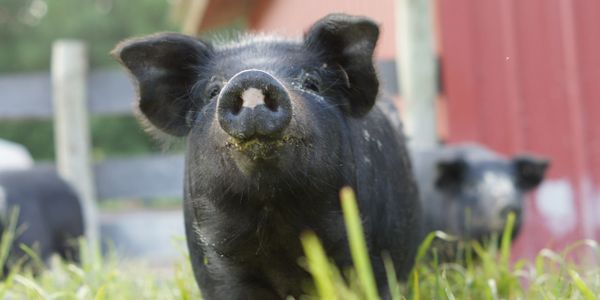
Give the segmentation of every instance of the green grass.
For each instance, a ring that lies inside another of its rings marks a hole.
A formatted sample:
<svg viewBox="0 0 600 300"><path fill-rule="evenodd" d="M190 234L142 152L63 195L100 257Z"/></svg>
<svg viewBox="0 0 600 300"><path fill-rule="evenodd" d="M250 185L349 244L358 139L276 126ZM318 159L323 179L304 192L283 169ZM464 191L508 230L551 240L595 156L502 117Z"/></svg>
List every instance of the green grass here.
<svg viewBox="0 0 600 300"><path fill-rule="evenodd" d="M465 245L458 263L438 263L438 258L432 242L436 237L448 240L453 239L440 232L433 233L426 238L418 251L416 265L407 282L396 282L394 269L388 256L383 254L390 290L393 299L555 299L598 299L600 292L600 269L597 265L600 249L595 241L586 240L575 243L560 252L543 249L533 261L511 261L509 233L515 217L511 217L499 243L494 241L484 245L473 243ZM35 267L44 269L35 276L31 267L15 267L4 281L0 281L0 299L199 299L200 295L184 250L179 261L165 271L160 272L146 264L120 260L111 254L102 257L97 247L91 247L82 242L82 263L77 266L54 257L49 267L40 266L39 259L33 259ZM310 232L303 233L301 239L307 257L299 262L312 274L315 286L307 289L306 299L378 299L378 294L367 255L359 215L353 193L348 188L341 191L342 205L346 220L350 247L356 270L338 270L327 257L316 235ZM10 232L19 232L12 222L9 231L3 235L0 247L0 267L4 264L8 247L14 237Z"/></svg>
<svg viewBox="0 0 600 300"><path fill-rule="evenodd" d="M120 261L113 256L104 257L100 255L97 247L88 247L82 242L83 247L81 253L85 254L80 265L65 262L55 256L51 258L50 267L35 276L31 271L30 267L14 269L0 285L0 299L93 299L97 300L128 299L199 299L200 295L193 278L192 272L185 256L173 266L172 270L162 274L155 268L140 262L130 262Z"/></svg>
<svg viewBox="0 0 600 300"><path fill-rule="evenodd" d="M110 250L108 255L101 255L100 247L96 245L89 245L85 240L79 240L80 248L81 264L75 264L61 260L58 256L52 256L48 267L39 259L34 251L21 245L29 257L31 263L24 265L23 259L13 260L11 271L0 283L0 299L91 299L98 300L129 299L200 299L200 293L196 286L188 257L181 247L181 258L171 266L162 269L140 262L119 260ZM3 233L0 245L0 271L7 261L10 246L19 231L16 225L17 210L11 214L8 224L8 229ZM182 240L177 245L182 246Z"/></svg>

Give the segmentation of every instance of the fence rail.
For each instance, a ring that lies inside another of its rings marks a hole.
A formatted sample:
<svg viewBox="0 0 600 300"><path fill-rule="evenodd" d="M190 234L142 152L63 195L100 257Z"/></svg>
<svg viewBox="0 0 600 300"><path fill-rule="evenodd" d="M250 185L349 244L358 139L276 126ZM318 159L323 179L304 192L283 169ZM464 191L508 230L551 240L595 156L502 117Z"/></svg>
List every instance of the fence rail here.
<svg viewBox="0 0 600 300"><path fill-rule="evenodd" d="M96 164L94 168L95 183L98 199L113 198L141 198L164 197L178 197L182 198L184 160L183 155L170 155L165 154L161 155L140 156L116 159L108 159Z"/></svg>
<svg viewBox="0 0 600 300"><path fill-rule="evenodd" d="M183 192L184 156L181 154L158 154L154 155L139 155L131 157L110 158L101 161L95 162L92 169L97 196L98 201L109 199L129 199L170 198L182 198ZM36 164L36 168L43 168L56 169L56 164L49 162L41 162Z"/></svg>
<svg viewBox="0 0 600 300"><path fill-rule="evenodd" d="M50 74L47 72L5 76L0 76L0 119L51 119L54 115L52 104L52 90ZM90 113L94 115L122 115L131 114L133 101L135 93L131 80L124 71L117 69L113 70L99 70L90 72L88 76L87 93L88 108Z"/></svg>

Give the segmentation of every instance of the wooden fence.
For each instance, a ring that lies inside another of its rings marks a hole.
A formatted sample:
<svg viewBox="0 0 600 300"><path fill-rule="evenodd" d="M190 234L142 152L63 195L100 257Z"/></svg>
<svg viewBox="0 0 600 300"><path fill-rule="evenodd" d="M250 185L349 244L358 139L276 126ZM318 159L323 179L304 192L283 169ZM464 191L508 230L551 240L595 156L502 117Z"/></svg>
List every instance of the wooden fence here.
<svg viewBox="0 0 600 300"><path fill-rule="evenodd" d="M159 197L180 197L182 193L183 156L174 154L156 154L122 158L110 158L93 163L93 174L98 199L136 197L140 198ZM0 120L33 119L52 119L54 115L52 104L52 91L50 74L46 72L0 76ZM87 107L90 114L95 116L110 115L131 115L135 93L130 80L124 71L116 69L91 71L87 77Z"/></svg>
<svg viewBox="0 0 600 300"><path fill-rule="evenodd" d="M51 74L45 72L39 73L4 76L0 76L0 120L31 119L52 119L55 131L56 167L61 176L71 183L81 196L86 223L87 235L92 241L98 239L98 225L96 207L97 199L116 198L182 197L183 167L183 155L150 155L95 161L91 160L90 148L89 115L131 115L135 92L131 82L123 70L103 70L88 72L86 48L82 42L70 40L62 40L55 43L53 49Z"/></svg>

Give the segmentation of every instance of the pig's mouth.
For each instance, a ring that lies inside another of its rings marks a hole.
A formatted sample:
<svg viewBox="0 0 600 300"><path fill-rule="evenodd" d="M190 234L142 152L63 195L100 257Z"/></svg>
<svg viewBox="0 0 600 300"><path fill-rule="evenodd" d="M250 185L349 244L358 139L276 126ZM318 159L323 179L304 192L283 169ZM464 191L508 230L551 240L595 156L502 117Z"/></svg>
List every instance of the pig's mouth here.
<svg viewBox="0 0 600 300"><path fill-rule="evenodd" d="M226 147L244 155L246 157L253 161L269 160L273 160L280 156L282 150L288 146L297 146L302 143L300 138L290 136L285 136L280 139L274 139L254 138L246 141L242 141L231 139L226 142Z"/></svg>

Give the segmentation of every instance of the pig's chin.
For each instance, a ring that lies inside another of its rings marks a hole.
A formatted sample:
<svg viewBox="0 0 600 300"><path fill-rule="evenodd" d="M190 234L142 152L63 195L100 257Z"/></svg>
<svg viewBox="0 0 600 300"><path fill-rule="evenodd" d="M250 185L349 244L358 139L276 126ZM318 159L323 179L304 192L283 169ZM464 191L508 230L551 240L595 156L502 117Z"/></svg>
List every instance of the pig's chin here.
<svg viewBox="0 0 600 300"><path fill-rule="evenodd" d="M226 146L230 152L232 158L240 170L245 174L250 175L256 171L271 169L279 169L284 168L287 163L295 161L298 148L301 143L299 138L288 136L277 139L264 139L256 138L245 141L239 141L232 139L226 142Z"/></svg>

